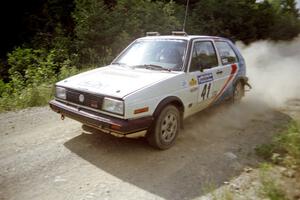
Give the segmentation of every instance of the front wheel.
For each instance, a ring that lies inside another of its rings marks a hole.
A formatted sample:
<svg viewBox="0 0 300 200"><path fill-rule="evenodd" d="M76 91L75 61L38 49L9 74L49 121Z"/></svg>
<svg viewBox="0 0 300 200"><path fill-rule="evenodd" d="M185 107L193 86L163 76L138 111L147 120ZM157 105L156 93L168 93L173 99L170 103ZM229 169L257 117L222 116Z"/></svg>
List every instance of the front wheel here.
<svg viewBox="0 0 300 200"><path fill-rule="evenodd" d="M244 85L240 80L234 87L233 95L233 99L232 97L234 103L240 102L242 98L243 97L245 92Z"/></svg>
<svg viewBox="0 0 300 200"><path fill-rule="evenodd" d="M170 148L175 142L175 140L178 134L180 126L180 115L179 111L176 107L172 105L168 105L161 111L159 115L156 119L153 127L147 135L147 139L150 145L156 148L163 150Z"/></svg>

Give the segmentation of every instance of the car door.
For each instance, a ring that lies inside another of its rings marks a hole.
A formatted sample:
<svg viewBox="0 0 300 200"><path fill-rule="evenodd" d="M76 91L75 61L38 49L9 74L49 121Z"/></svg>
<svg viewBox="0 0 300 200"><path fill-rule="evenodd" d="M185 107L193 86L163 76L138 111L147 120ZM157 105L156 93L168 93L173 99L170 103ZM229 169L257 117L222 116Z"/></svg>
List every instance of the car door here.
<svg viewBox="0 0 300 200"><path fill-rule="evenodd" d="M190 79L189 84L192 91L197 93L195 100L195 111L201 110L208 106L217 95L220 89L217 80L221 78L222 79L224 74L220 73L219 62L216 51L214 46L213 41L207 40L194 40L192 47L192 51L189 68Z"/></svg>
<svg viewBox="0 0 300 200"><path fill-rule="evenodd" d="M219 89L217 94L212 101L213 104L213 102L222 101L227 96L223 96L229 87L232 87L232 81L234 80L234 76L237 74L238 68L238 60L236 54L229 43L226 41L215 41L215 45L219 55L221 65L216 68L216 70L215 87Z"/></svg>

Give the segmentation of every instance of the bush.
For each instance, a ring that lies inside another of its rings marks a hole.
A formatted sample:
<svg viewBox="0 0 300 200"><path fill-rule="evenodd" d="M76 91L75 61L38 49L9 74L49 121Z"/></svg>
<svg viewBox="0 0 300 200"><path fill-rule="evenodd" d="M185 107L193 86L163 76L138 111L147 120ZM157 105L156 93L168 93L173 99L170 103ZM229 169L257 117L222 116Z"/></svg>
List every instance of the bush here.
<svg viewBox="0 0 300 200"><path fill-rule="evenodd" d="M276 136L271 144L267 144L261 145L255 149L256 153L260 156L266 159L273 160L271 161L278 162L279 160L283 161L283 164L292 165L300 165L300 129L298 124L294 121L293 121L291 122L290 122L285 131L282 132Z"/></svg>
<svg viewBox="0 0 300 200"><path fill-rule="evenodd" d="M285 192L282 188L278 183L278 181L272 175L272 165L267 163L263 163L260 167L260 178L261 186L259 191L262 198L262 199L279 200L287 200Z"/></svg>
<svg viewBox="0 0 300 200"><path fill-rule="evenodd" d="M50 99L53 98L53 84L59 80L64 79L79 72L69 57L61 53L62 49L52 49L48 51L42 49L16 48L14 51L8 54L8 62L10 66L9 73L10 82L6 83L2 80L0 80L0 111L8 110L12 110L36 106L41 106L47 104Z"/></svg>
<svg viewBox="0 0 300 200"><path fill-rule="evenodd" d="M278 149L283 149L281 150L285 151L288 156L289 157L293 158L295 162L294 164L300 165L300 129L298 124L294 121L290 123L286 131L285 131L277 137L276 137L274 142L277 144L278 144Z"/></svg>
<svg viewBox="0 0 300 200"><path fill-rule="evenodd" d="M255 151L257 155L265 159L271 159L271 158L273 154L275 149L275 145L273 144L263 144L255 148Z"/></svg>

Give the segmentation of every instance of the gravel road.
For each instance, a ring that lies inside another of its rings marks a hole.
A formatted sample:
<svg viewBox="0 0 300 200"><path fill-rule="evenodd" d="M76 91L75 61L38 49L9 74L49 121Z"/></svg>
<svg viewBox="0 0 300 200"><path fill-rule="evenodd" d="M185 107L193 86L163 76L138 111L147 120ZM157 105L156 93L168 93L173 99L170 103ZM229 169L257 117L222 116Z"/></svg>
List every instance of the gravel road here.
<svg viewBox="0 0 300 200"><path fill-rule="evenodd" d="M149 147L144 139L131 139L117 138L100 132L90 133L83 131L80 124L70 119L61 120L59 115L53 112L47 107L27 109L21 111L4 113L0 114L0 199L56 199L135 199L193 199L204 194L209 186L217 187L234 176L238 176L246 166L256 166L259 161L254 152L254 147L260 144L265 143L290 120L289 116L280 111L269 108L265 104L245 99L240 105L221 105L206 110L186 120L184 129L178 138L175 146L169 150L163 151L156 150Z"/></svg>

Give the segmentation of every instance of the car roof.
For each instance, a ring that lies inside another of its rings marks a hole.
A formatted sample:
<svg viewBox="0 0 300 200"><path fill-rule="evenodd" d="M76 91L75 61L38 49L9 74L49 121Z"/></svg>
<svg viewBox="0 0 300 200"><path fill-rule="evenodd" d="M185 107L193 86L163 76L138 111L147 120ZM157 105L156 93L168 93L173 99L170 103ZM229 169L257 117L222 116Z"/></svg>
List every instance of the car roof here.
<svg viewBox="0 0 300 200"><path fill-rule="evenodd" d="M147 39L151 40L154 39L152 40L159 39L174 39L185 40L202 39L222 39L229 40L227 39L222 37L214 36L198 35L191 35L181 36L175 35L177 36L173 35L165 35L161 36L148 36L140 38L139 39L145 40L143 39L149 40Z"/></svg>

